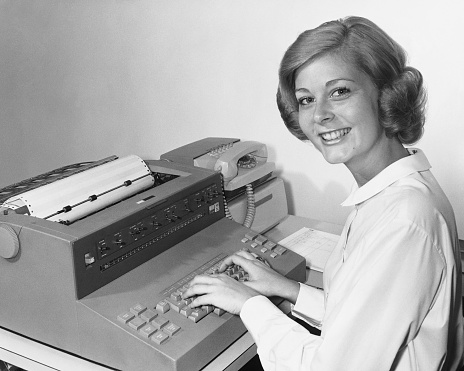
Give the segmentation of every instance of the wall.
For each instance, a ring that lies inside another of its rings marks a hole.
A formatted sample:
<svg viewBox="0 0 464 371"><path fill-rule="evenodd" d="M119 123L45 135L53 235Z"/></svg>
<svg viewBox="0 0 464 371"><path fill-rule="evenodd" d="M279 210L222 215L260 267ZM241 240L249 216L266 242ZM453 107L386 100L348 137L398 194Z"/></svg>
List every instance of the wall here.
<svg viewBox="0 0 464 371"><path fill-rule="evenodd" d="M464 148L459 141L464 131L463 79L464 51L457 43L462 33L459 1L424 2L417 0L408 2L396 0L382 3L361 0L328 2L271 0L196 0L151 1L135 0L68 0L52 1L0 0L0 187L69 163L102 158L112 154L124 155L133 153L147 159L154 158L175 147L206 136L228 136L267 142L271 159L277 163L279 175L285 179L292 213L342 224L348 212L339 205L347 195L353 182L350 173L341 165L328 165L315 149L294 139L283 126L275 102L278 66L284 51L300 32L326 21L348 15L360 15L373 19L409 51L410 63L422 71L429 91L428 121L424 138L416 145L426 152L436 176L455 207L460 237L464 238L464 171Z"/></svg>

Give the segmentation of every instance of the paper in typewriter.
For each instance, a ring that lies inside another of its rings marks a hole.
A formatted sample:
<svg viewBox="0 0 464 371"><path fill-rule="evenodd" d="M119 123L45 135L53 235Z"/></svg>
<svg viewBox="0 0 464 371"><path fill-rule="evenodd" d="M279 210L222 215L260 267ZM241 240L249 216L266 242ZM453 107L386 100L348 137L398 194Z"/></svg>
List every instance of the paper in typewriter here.
<svg viewBox="0 0 464 371"><path fill-rule="evenodd" d="M86 216L153 186L154 180L150 170L144 161L139 156L132 155L116 159L98 166L25 192L14 196L5 201L2 206L14 210L26 207L29 215L53 221L61 222L62 221L71 222ZM68 209L72 206L68 212L58 212L64 209ZM89 198L96 198L90 202Z"/></svg>
<svg viewBox="0 0 464 371"><path fill-rule="evenodd" d="M305 257L306 261L306 266L311 269L323 272L326 263L330 255L337 244L340 236L334 234L321 231L305 227L280 241L279 244Z"/></svg>

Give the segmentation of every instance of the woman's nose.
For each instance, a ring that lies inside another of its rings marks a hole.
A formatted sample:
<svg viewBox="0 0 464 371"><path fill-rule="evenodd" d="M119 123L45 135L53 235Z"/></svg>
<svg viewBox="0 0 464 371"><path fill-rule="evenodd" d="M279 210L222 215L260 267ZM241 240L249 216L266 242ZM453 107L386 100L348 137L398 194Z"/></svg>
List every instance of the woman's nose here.
<svg viewBox="0 0 464 371"><path fill-rule="evenodd" d="M330 106L330 102L329 103L325 100L321 101L317 101L313 117L315 122L320 124L324 124L327 122L331 121L331 120L334 116L334 115Z"/></svg>

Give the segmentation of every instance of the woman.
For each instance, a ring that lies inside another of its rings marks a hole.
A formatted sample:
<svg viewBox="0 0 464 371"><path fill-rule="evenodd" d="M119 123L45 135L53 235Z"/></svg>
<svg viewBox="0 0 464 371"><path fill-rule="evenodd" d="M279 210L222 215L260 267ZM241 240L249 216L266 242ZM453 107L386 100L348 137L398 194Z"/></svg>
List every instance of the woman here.
<svg viewBox="0 0 464 371"><path fill-rule="evenodd" d="M401 47L373 23L364 18L350 17L342 20L325 23L315 29L302 33L286 52L281 63L278 103L284 121L291 132L301 140L310 141L329 163L343 163L353 175L357 185L343 205L355 206L346 223L339 243L329 259L324 274L324 292L282 277L244 251L227 258L221 268L234 264L242 266L249 274L249 281L243 284L223 275L195 277L184 297L197 296L191 306L211 304L240 315L244 323L256 342L261 362L265 370L454 370L462 366L464 345L461 300L461 270L454 214L446 197L430 171L430 165L421 150L403 147L419 140L423 132L425 97L421 74L416 69L406 66L406 57ZM322 329L321 337L313 335L278 310L265 296L279 295L294 304L293 314Z"/></svg>

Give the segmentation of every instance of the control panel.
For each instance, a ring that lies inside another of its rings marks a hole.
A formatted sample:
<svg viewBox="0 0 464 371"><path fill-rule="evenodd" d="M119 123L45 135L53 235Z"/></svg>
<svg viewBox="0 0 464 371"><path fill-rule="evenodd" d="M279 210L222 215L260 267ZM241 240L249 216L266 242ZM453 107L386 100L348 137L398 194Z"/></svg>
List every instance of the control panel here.
<svg viewBox="0 0 464 371"><path fill-rule="evenodd" d="M207 184L202 184L200 189L192 189L181 192L174 197L165 199L160 204L155 201L133 215L126 216L122 219L75 242L73 250L77 285L78 300L137 266L159 254L189 236L201 230L224 216L224 209L220 175L214 174Z"/></svg>

